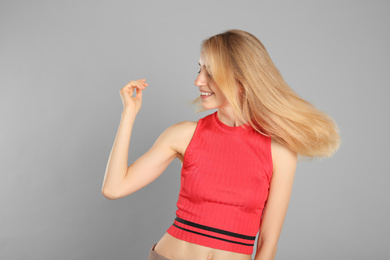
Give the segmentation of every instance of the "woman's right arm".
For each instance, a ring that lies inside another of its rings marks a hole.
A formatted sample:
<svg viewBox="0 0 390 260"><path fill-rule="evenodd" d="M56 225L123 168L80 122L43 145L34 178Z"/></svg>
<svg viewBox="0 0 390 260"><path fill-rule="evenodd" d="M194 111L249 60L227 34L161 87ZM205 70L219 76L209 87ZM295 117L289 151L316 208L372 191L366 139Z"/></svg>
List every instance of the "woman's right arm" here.
<svg viewBox="0 0 390 260"><path fill-rule="evenodd" d="M103 195L109 199L117 199L128 195L140 189L155 180L166 168L173 159L177 157L177 153L175 147L175 136L180 129L182 124L176 124L166 129L158 138L151 148L147 152L128 167L128 153L132 129L137 114L140 109L142 101L142 91L147 85L144 80L138 80L136 81L130 81L120 92L124 106L120 124L107 164L102 190ZM136 89L136 97L132 97L133 89Z"/></svg>

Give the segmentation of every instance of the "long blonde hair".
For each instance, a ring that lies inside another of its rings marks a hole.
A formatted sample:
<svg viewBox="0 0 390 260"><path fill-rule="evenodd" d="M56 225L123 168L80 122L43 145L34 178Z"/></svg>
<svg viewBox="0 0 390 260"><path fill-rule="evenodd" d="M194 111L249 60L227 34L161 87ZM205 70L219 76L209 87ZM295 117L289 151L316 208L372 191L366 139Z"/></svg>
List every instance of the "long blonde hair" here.
<svg viewBox="0 0 390 260"><path fill-rule="evenodd" d="M257 131L262 134L273 138L304 157L329 157L338 149L340 142L339 131L335 122L326 114L316 109L313 105L299 97L287 84L274 64L262 43L256 37L249 33L241 30L230 30L211 37L203 41L201 51L207 70L232 106L235 113L240 121L247 122ZM198 103L201 98L197 98L193 103ZM237 91L237 87L241 88L241 92Z"/></svg>

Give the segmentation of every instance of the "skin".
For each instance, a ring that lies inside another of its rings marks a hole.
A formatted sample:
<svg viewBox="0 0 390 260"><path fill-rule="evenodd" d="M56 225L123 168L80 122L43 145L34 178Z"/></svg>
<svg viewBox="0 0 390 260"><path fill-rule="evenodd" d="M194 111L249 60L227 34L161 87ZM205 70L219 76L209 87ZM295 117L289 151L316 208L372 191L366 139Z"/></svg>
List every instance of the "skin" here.
<svg viewBox="0 0 390 260"><path fill-rule="evenodd" d="M120 124L108 162L102 189L103 195L109 199L116 199L127 196L142 188L155 180L176 157L183 163L184 154L196 128L197 122L185 121L172 125L163 132L148 151L129 166L127 161L129 146L133 124L142 102L142 91L147 87L147 83L143 80L131 81L119 91L124 107ZM275 258L277 244L288 208L295 172L297 160L297 154L272 139L271 145L272 159L274 169L270 185L269 197L265 208L259 236L255 260L269 260ZM155 248L157 253L173 260L185 259L242 260L250 260L252 256L202 246L177 239L166 233L158 242ZM229 126L238 126L244 123L237 120L230 105L207 71L201 57L199 74L195 81L195 85L200 91L213 92L213 94L202 100L202 106L206 109L218 109L218 116L221 122ZM136 89L136 96L132 97L133 89Z"/></svg>
<svg viewBox="0 0 390 260"><path fill-rule="evenodd" d="M198 76L195 81L195 86L197 86L201 92L213 92L214 94L210 96L205 99L202 99L202 107L205 109L218 109L218 116L221 121L222 122L229 126L239 126L246 123L244 122L239 122L234 115L233 109L217 85L208 72L205 64L201 55L199 62L200 70L199 68Z"/></svg>

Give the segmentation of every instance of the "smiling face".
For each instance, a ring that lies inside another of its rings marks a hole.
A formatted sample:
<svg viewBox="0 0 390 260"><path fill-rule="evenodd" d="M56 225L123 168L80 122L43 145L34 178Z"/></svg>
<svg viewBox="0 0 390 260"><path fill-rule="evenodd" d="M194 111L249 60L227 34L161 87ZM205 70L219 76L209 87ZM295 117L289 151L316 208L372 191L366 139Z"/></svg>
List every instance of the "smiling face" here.
<svg viewBox="0 0 390 260"><path fill-rule="evenodd" d="M201 55L199 62L199 68L198 76L195 81L195 85L199 88L201 100L202 100L202 107L205 109L210 110L208 109L222 108L230 105L222 92L215 82L210 74L206 64L204 62Z"/></svg>

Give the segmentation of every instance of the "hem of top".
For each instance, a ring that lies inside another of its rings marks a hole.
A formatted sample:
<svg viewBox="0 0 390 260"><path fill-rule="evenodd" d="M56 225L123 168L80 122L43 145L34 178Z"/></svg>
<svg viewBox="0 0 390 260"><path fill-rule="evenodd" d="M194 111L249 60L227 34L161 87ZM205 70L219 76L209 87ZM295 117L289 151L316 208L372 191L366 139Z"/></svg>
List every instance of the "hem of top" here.
<svg viewBox="0 0 390 260"><path fill-rule="evenodd" d="M252 255L254 250L254 246L251 246L251 249L239 250L229 250L225 248L211 247L213 246L208 245L205 243L200 243L194 242L188 239L185 239L181 236L176 233L182 233L182 231L173 225L171 225L167 230L166 232L170 235L177 239L190 243L206 247L210 248L215 249L221 250L229 252L238 253L248 255Z"/></svg>

